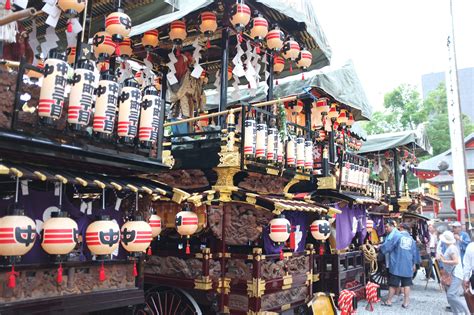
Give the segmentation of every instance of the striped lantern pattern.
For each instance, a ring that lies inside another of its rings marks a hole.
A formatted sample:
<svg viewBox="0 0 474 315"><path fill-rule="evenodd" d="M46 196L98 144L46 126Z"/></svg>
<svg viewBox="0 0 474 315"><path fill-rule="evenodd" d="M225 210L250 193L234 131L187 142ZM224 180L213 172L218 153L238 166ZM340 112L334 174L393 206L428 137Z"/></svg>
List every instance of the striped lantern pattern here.
<svg viewBox="0 0 474 315"><path fill-rule="evenodd" d="M285 64L285 59L280 56L275 56L274 59L274 64L273 71L278 74L279 73L280 73L284 70Z"/></svg>
<svg viewBox="0 0 474 315"><path fill-rule="evenodd" d="M210 36L216 31L218 26L217 23L217 18L215 13L210 11L205 11L201 13L200 18L200 23L199 27L201 32L209 36Z"/></svg>
<svg viewBox="0 0 474 315"><path fill-rule="evenodd" d="M356 309L354 306L354 300L356 297L356 293L350 290L341 290L338 300L338 307L341 311L341 315L351 315L355 313Z"/></svg>
<svg viewBox="0 0 474 315"><path fill-rule="evenodd" d="M270 30L266 36L266 41L268 49L278 51L282 49L284 41L284 33L277 27L273 28L275 29Z"/></svg>
<svg viewBox="0 0 474 315"><path fill-rule="evenodd" d="M285 218L283 217L278 217L280 218L275 218L270 221L269 224L269 236L272 241L277 244L286 242L289 239L291 231L291 225L289 221Z"/></svg>
<svg viewBox="0 0 474 315"><path fill-rule="evenodd" d="M296 141L294 138L290 138L287 143L287 152L286 159L287 165L291 167L295 167L296 165Z"/></svg>
<svg viewBox="0 0 474 315"><path fill-rule="evenodd" d="M258 42L263 41L267 35L268 33L268 22L263 16L259 15L255 17L252 20L250 27L250 37L254 40Z"/></svg>
<svg viewBox="0 0 474 315"><path fill-rule="evenodd" d="M175 219L176 229L179 234L183 236L189 236L193 234L197 231L198 227L198 217L196 213L191 211L182 211L177 213Z"/></svg>
<svg viewBox="0 0 474 315"><path fill-rule="evenodd" d="M149 224L152 230L152 238L159 236L162 230L162 224L160 216L156 215L157 214L152 214L149 219Z"/></svg>
<svg viewBox="0 0 474 315"><path fill-rule="evenodd" d="M118 248L120 239L120 228L116 222L111 220L100 220L94 222L89 225L86 231L86 243L88 247L92 254L97 255L110 255Z"/></svg>
<svg viewBox="0 0 474 315"><path fill-rule="evenodd" d="M323 241L328 239L331 231L329 222L326 220L316 220L311 224L310 229L312 235L316 240Z"/></svg>
<svg viewBox="0 0 474 315"><path fill-rule="evenodd" d="M284 43L282 51L283 53L283 57L288 60L295 60L298 58L300 51L300 47L298 43L294 40L291 37L289 40Z"/></svg>
<svg viewBox="0 0 474 315"><path fill-rule="evenodd" d="M231 18L231 24L235 27L237 31L242 31L243 28L250 22L251 16L251 12L250 8L246 5L242 3L237 3L232 7Z"/></svg>
<svg viewBox="0 0 474 315"><path fill-rule="evenodd" d="M159 31L156 29L152 29L154 30L149 30L144 33L142 38L141 40L141 44L146 48L154 48L158 46L159 42Z"/></svg>
<svg viewBox="0 0 474 315"><path fill-rule="evenodd" d="M244 151L245 156L249 157L253 157L255 156L256 134L256 121L252 119L246 119L245 124Z"/></svg>
<svg viewBox="0 0 474 315"><path fill-rule="evenodd" d="M131 30L132 24L130 17L119 9L119 10L108 15L105 21L105 29L113 38L122 39L125 37L129 36Z"/></svg>
<svg viewBox="0 0 474 315"><path fill-rule="evenodd" d="M139 130L138 135L140 141L153 143L156 142L159 129L159 118L161 99L155 86L151 85L146 88L143 92L143 98L141 107L140 120Z"/></svg>
<svg viewBox="0 0 474 315"><path fill-rule="evenodd" d="M22 256L29 252L33 248L36 238L36 227L34 221L28 217L23 215L11 215L0 218L0 256Z"/></svg>
<svg viewBox="0 0 474 315"><path fill-rule="evenodd" d="M133 52L132 43L130 38L128 37L126 37L119 43L120 55L123 58L129 58L132 56Z"/></svg>
<svg viewBox="0 0 474 315"><path fill-rule="evenodd" d="M93 123L93 131L106 134L111 134L114 129L116 114L117 103L119 98L119 84L115 81L116 79L113 75L103 72L101 79L98 84Z"/></svg>
<svg viewBox="0 0 474 315"><path fill-rule="evenodd" d="M373 227L374 227L374 223L373 220L368 219L366 222L366 227L367 233L370 233L368 234L372 233Z"/></svg>
<svg viewBox="0 0 474 315"><path fill-rule="evenodd" d="M267 132L267 125L265 124L257 124L256 139L256 147L255 145L256 151L256 157L259 158L266 158Z"/></svg>
<svg viewBox="0 0 474 315"><path fill-rule="evenodd" d="M150 225L146 222L142 220L138 220L136 221L128 221L122 226L121 231L121 243L125 250L129 252L136 252L138 253L145 252L148 247L149 247L152 240L152 229Z"/></svg>
<svg viewBox="0 0 474 315"><path fill-rule="evenodd" d="M84 0L59 0L57 3L58 7L64 12L73 12L76 14L81 12L84 10L86 1Z"/></svg>
<svg viewBox="0 0 474 315"><path fill-rule="evenodd" d="M314 164L313 151L313 145L312 141L305 141L304 147L305 160L304 169L307 171L312 171L313 169Z"/></svg>
<svg viewBox="0 0 474 315"><path fill-rule="evenodd" d="M302 137L298 137L296 140L296 164L297 168L299 168L303 169L305 164L305 139Z"/></svg>
<svg viewBox="0 0 474 315"><path fill-rule="evenodd" d="M104 31L100 31L95 34L93 38L92 45L94 53L97 59L100 55L107 56L109 57L114 54L116 46L112 39L112 36L108 33Z"/></svg>
<svg viewBox="0 0 474 315"><path fill-rule="evenodd" d="M278 129L274 128L268 128L267 147L267 154L266 158L268 161L275 162L277 158L278 137Z"/></svg>
<svg viewBox="0 0 474 315"><path fill-rule="evenodd" d="M65 255L70 253L75 247L77 243L78 233L78 226L76 222L70 218L66 217L52 217L45 222L43 226L43 233L41 246L49 255Z"/></svg>
<svg viewBox="0 0 474 315"><path fill-rule="evenodd" d="M310 67L312 62L312 54L306 49L302 49L299 53L299 55L297 59L296 58L297 65L299 68L306 69Z"/></svg>
<svg viewBox="0 0 474 315"><path fill-rule="evenodd" d="M169 36L172 41L176 44L180 44L186 39L187 35L186 26L185 22L180 20L176 20L176 21L171 22Z"/></svg>
<svg viewBox="0 0 474 315"><path fill-rule="evenodd" d="M69 99L68 114L67 119L69 124L76 124L86 126L89 124L91 116L93 104L95 97L95 89L97 88L99 75L90 60L80 60L78 63L71 81L71 87Z"/></svg>
<svg viewBox="0 0 474 315"><path fill-rule="evenodd" d="M138 82L133 79L129 79L125 81L125 82L121 92L119 109L118 118L118 122L117 133L119 137L135 138L138 132L138 126L140 111L140 106L142 98L141 92L138 85Z"/></svg>

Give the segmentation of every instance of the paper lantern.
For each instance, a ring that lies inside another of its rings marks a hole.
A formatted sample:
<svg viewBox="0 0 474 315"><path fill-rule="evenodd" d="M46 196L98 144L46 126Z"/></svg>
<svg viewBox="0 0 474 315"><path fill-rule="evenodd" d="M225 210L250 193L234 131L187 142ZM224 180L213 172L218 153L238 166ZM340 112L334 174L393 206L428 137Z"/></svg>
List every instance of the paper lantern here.
<svg viewBox="0 0 474 315"><path fill-rule="evenodd" d="M277 163L279 164L283 164L284 150L284 144L281 136L278 133L277 140L277 158Z"/></svg>
<svg viewBox="0 0 474 315"><path fill-rule="evenodd" d="M99 220L92 223L87 227L85 238L87 247L93 255L97 255L101 256L106 255L110 255L118 248L120 239L120 228L116 222L111 220L109 216L103 216Z"/></svg>
<svg viewBox="0 0 474 315"><path fill-rule="evenodd" d="M327 99L323 98L319 99L318 99L316 103L316 111L320 113L322 116L327 115L328 111L329 111L329 107L327 103Z"/></svg>
<svg viewBox="0 0 474 315"><path fill-rule="evenodd" d="M140 216L136 216L134 220L128 221L122 226L121 231L121 244L125 250L131 253L144 253L149 246L152 240L152 229L150 225L146 222Z"/></svg>
<svg viewBox="0 0 474 315"><path fill-rule="evenodd" d="M123 58L129 58L132 56L133 52L132 43L130 38L129 37L125 37L119 44L120 56Z"/></svg>
<svg viewBox="0 0 474 315"><path fill-rule="evenodd" d="M348 120L348 118L345 110L341 110L338 117L337 116L337 121L341 126L345 126Z"/></svg>
<svg viewBox="0 0 474 315"><path fill-rule="evenodd" d="M93 130L101 134L108 135L112 133L114 129L117 106L119 95L119 86L116 81L116 77L108 71L102 73L98 84L97 93L93 123Z"/></svg>
<svg viewBox="0 0 474 315"><path fill-rule="evenodd" d="M252 119L247 119L244 126L245 130L244 143L244 153L247 158L251 158L255 157L256 135L256 121Z"/></svg>
<svg viewBox="0 0 474 315"><path fill-rule="evenodd" d="M141 40L141 44L148 50L152 49L158 46L159 42L159 31L156 29L152 29L154 30L149 30L144 33L142 38Z"/></svg>
<svg viewBox="0 0 474 315"><path fill-rule="evenodd" d="M67 17L71 17L76 16L84 10L85 6L85 0L59 0L57 3L58 7L65 13Z"/></svg>
<svg viewBox="0 0 474 315"><path fill-rule="evenodd" d="M8 215L4 217L0 218L0 256L22 256L28 253L33 248L36 238L36 227L34 221L28 217L24 215L23 211L17 211L12 215Z"/></svg>
<svg viewBox="0 0 474 315"><path fill-rule="evenodd" d="M70 218L66 212L57 212L52 214L52 217L43 223L42 240L41 245L44 251L51 255L66 255L73 251L78 241L78 226L76 222Z"/></svg>
<svg viewBox="0 0 474 315"><path fill-rule="evenodd" d="M372 233L374 225L374 224L373 220L368 219L366 222L366 227L367 233L370 233L368 234Z"/></svg>
<svg viewBox="0 0 474 315"><path fill-rule="evenodd" d="M65 90L67 82L67 74L69 70L69 65L65 62L66 58L64 54L60 53L56 50L52 49L49 54L49 58L45 61L44 76L40 93L38 111L39 116L43 118L55 120L60 119L64 105L65 94Z"/></svg>
<svg viewBox="0 0 474 315"><path fill-rule="evenodd" d="M231 23L238 32L241 32L250 21L251 17L251 11L249 7L241 1L233 5L231 13Z"/></svg>
<svg viewBox="0 0 474 315"><path fill-rule="evenodd" d="M333 103L328 113L328 118L332 120L331 121L335 122L338 116L339 116L339 112L338 112L336 103Z"/></svg>
<svg viewBox="0 0 474 315"><path fill-rule="evenodd" d="M125 37L129 36L131 30L132 24L130 17L124 13L123 9L119 8L118 7L117 11L110 14L106 17L105 24L105 31L111 35L113 41L117 42L121 42Z"/></svg>
<svg viewBox="0 0 474 315"><path fill-rule="evenodd" d="M86 126L89 124L92 111L92 108L95 95L95 90L98 84L98 75L92 62L88 60L83 59L78 61L71 83L71 89L69 99L68 114L67 119L69 124L76 124L82 126Z"/></svg>
<svg viewBox="0 0 474 315"><path fill-rule="evenodd" d="M39 72L34 70L28 70L27 75L32 81L36 81L40 78L43 77L43 72ZM36 66L38 68L42 70L44 69L44 62L41 60L39 60Z"/></svg>
<svg viewBox="0 0 474 315"><path fill-rule="evenodd" d="M270 231L269 236L272 241L277 244L280 244L285 242L289 239L291 231L291 225L289 221L285 218L283 216L276 218L272 219L269 223L269 229Z"/></svg>
<svg viewBox="0 0 474 315"><path fill-rule="evenodd" d="M124 83L121 94L120 99L119 111L118 116L118 123L117 132L119 137L124 137L126 141L130 140L136 137L137 133L140 110L141 97L141 93L138 82L133 79L127 79Z"/></svg>
<svg viewBox="0 0 474 315"><path fill-rule="evenodd" d="M256 139L256 157L262 159L264 159L266 156L267 133L267 125L265 124L257 124Z"/></svg>
<svg viewBox="0 0 474 315"><path fill-rule="evenodd" d="M298 43L291 37L289 37L289 38L284 44L282 50L283 57L288 60L295 60L298 58L300 51L300 47Z"/></svg>
<svg viewBox="0 0 474 315"><path fill-rule="evenodd" d="M297 138L296 139L296 164L297 168L302 169L304 168L305 162L305 140L303 137L299 137Z"/></svg>
<svg viewBox="0 0 474 315"><path fill-rule="evenodd" d="M318 133L317 140L319 141L323 141L325 140L327 135L326 136L326 131L322 129L318 131Z"/></svg>
<svg viewBox="0 0 474 315"><path fill-rule="evenodd" d="M326 220L316 220L311 224L310 229L312 235L316 240L323 241L328 239L331 231L329 222Z"/></svg>
<svg viewBox="0 0 474 315"><path fill-rule="evenodd" d="M152 214L149 219L149 224L152 229L152 238L158 237L160 234L162 230L162 225L160 216L159 216L156 214Z"/></svg>
<svg viewBox="0 0 474 315"><path fill-rule="evenodd" d="M257 11L255 11L254 17L251 22L250 25L250 38L257 42L261 42L264 40L268 33L268 21Z"/></svg>
<svg viewBox="0 0 474 315"><path fill-rule="evenodd" d="M200 23L199 28L202 33L208 38L207 47L208 48L210 48L210 39L214 34L218 27L216 14L213 12L209 11L205 11L200 14Z"/></svg>
<svg viewBox="0 0 474 315"><path fill-rule="evenodd" d="M189 240L190 236L196 232L198 228L198 218L197 214L191 211L189 206L190 205L186 204L182 211L176 214L175 221L176 229L179 234L187 238L186 250L186 254L190 254L190 249Z"/></svg>
<svg viewBox="0 0 474 315"><path fill-rule="evenodd" d="M73 65L75 63L76 53L76 47L72 46L66 49L67 61L68 64Z"/></svg>
<svg viewBox="0 0 474 315"><path fill-rule="evenodd" d="M139 140L147 144L148 146L156 142L159 129L160 103L161 104L159 93L157 89L153 86L149 86L144 89L143 94L143 99L141 107L140 119L139 132Z"/></svg>
<svg viewBox="0 0 474 315"><path fill-rule="evenodd" d="M267 152L266 159L270 162L276 162L277 158L278 135L278 129L274 128L268 128L267 145Z"/></svg>
<svg viewBox="0 0 474 315"><path fill-rule="evenodd" d="M112 37L108 32L104 31L99 31L94 35L92 43L93 50L96 57L96 58L100 58L102 59L107 58L113 55L115 51L117 45L113 42Z"/></svg>
<svg viewBox="0 0 474 315"><path fill-rule="evenodd" d="M266 36L266 41L268 49L276 51L280 51L283 47L284 41L284 34L277 25L271 30L270 30Z"/></svg>
<svg viewBox="0 0 474 315"><path fill-rule="evenodd" d="M291 167L295 167L296 165L296 141L294 138L290 138L287 143L286 161L288 166Z"/></svg>
<svg viewBox="0 0 474 315"><path fill-rule="evenodd" d="M298 56L296 60L297 64L298 67L304 69L304 70L310 67L312 62L312 54L307 49L303 48L300 51Z"/></svg>
<svg viewBox="0 0 474 315"><path fill-rule="evenodd" d="M352 113L350 113L346 124L349 128L350 127L354 124L355 121L353 116Z"/></svg>
<svg viewBox="0 0 474 315"><path fill-rule="evenodd" d="M274 65L273 69L276 74L280 73L284 70L285 64L285 59L279 56L275 56L274 59Z"/></svg>
<svg viewBox="0 0 474 315"><path fill-rule="evenodd" d="M312 141L305 141L304 146L305 146L304 149L305 158L304 167L305 171L309 172L313 170L314 163L313 152L313 145Z"/></svg>
<svg viewBox="0 0 474 315"><path fill-rule="evenodd" d="M176 21L171 22L169 36L175 45L181 45L184 40L186 39L187 35L186 26L185 22L180 20L176 20Z"/></svg>

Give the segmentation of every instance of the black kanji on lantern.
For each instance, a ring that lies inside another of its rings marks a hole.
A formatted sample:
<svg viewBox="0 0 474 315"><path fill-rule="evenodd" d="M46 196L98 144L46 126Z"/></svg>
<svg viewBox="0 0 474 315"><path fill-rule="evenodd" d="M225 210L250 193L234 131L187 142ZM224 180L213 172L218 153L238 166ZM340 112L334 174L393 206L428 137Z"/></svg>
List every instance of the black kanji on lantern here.
<svg viewBox="0 0 474 315"><path fill-rule="evenodd" d="M132 26L131 19L129 17L121 16L120 19L120 23L128 30L129 28L130 30Z"/></svg>
<svg viewBox="0 0 474 315"><path fill-rule="evenodd" d="M34 243L35 238L36 234L36 230L30 225L28 225L25 230L19 227L15 227L15 238L17 242L23 244L27 247L32 243Z"/></svg>
<svg viewBox="0 0 474 315"><path fill-rule="evenodd" d="M329 224L327 224L326 222L322 224L319 224L319 232L325 236L329 235L331 231Z"/></svg>
<svg viewBox="0 0 474 315"><path fill-rule="evenodd" d="M119 231L114 231L113 229L109 229L109 231L107 232L100 231L99 234L99 238L101 243L110 247L111 247L116 244L119 240Z"/></svg>
<svg viewBox="0 0 474 315"><path fill-rule="evenodd" d="M135 230L129 231L125 228L122 233L122 242L126 245L127 245L135 240L136 235L136 231Z"/></svg>

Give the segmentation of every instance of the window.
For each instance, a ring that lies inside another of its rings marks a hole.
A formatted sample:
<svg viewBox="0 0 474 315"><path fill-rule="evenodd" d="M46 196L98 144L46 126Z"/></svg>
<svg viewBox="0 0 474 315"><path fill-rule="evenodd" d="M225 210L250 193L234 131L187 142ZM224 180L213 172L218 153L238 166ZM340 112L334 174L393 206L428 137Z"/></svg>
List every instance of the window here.
<svg viewBox="0 0 474 315"><path fill-rule="evenodd" d="M469 191L472 193L474 193L474 179L469 179Z"/></svg>

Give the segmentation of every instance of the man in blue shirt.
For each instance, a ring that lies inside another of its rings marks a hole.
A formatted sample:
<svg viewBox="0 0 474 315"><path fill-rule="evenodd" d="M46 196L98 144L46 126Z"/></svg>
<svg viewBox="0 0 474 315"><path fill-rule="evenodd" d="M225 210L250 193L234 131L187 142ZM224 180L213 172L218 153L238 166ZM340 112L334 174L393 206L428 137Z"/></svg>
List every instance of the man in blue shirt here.
<svg viewBox="0 0 474 315"><path fill-rule="evenodd" d="M409 232L409 225L403 222L400 226L400 233L394 235L393 239L386 244L384 243L380 248L383 254L390 253L390 265L388 282L389 288L389 294L387 299L382 305L388 306L392 306L392 300L397 288L401 286L404 294L403 308L408 308L410 296L410 287L412 284L412 278L415 268L415 264L417 260L417 255L416 244Z"/></svg>
<svg viewBox="0 0 474 315"><path fill-rule="evenodd" d="M455 222L451 224L451 225L454 236L456 240L456 244L460 250L461 260L462 262L467 247L471 240L468 234L464 231L462 231L462 224L459 222Z"/></svg>

